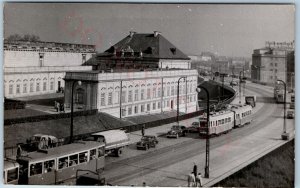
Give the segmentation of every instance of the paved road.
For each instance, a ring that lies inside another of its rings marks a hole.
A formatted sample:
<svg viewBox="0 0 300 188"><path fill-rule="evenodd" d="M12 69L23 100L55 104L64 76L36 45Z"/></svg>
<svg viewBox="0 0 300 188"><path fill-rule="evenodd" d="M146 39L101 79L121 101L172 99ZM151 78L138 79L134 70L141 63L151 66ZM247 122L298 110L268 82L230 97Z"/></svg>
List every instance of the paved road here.
<svg viewBox="0 0 300 188"><path fill-rule="evenodd" d="M137 151L132 145L127 151L131 157L118 159L114 158L107 158L107 163L104 175L109 183L113 185L119 185L128 186L130 185L141 186L144 181L149 186L186 186L186 175L192 170L193 162L198 165L198 169L203 172L205 157L205 140L199 138L197 134L191 134L186 138L181 138L177 140L173 140L175 144L170 144L173 139L159 138L163 146L149 152ZM222 171L222 161L231 161L232 165L237 164L240 159L231 155L235 152L237 157L242 156L238 151L250 152L249 157L255 153L255 147L260 147L259 143L267 142L259 138L255 141L251 140L247 141L246 137L258 132L281 118L282 107L272 102L272 92L269 88L258 86L254 84L248 84L246 93L257 93L259 101L258 106L251 125L236 129L227 134L211 139L211 163L210 168L213 178L203 180L206 185L210 185L213 179L222 176L217 173ZM233 149L238 148L237 151Z"/></svg>

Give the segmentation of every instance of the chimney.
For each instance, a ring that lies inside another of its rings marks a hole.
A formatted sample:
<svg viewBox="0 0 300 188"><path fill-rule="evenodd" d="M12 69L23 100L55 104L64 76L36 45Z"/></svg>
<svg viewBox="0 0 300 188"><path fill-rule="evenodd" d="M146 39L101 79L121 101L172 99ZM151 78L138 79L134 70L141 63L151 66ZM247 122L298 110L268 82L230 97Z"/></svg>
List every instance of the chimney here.
<svg viewBox="0 0 300 188"><path fill-rule="evenodd" d="M137 32L131 31L130 31L130 37L134 37L132 36Z"/></svg>
<svg viewBox="0 0 300 188"><path fill-rule="evenodd" d="M162 34L158 31L154 31L154 37L156 37L160 34Z"/></svg>

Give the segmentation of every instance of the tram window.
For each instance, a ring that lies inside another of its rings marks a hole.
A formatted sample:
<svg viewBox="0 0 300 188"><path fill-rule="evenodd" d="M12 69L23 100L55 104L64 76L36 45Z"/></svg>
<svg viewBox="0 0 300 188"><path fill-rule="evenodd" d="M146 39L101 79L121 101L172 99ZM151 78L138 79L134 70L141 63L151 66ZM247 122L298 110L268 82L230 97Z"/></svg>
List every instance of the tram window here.
<svg viewBox="0 0 300 188"><path fill-rule="evenodd" d="M44 172L46 173L50 172L54 170L55 161L53 160L48 160L50 161L45 161L44 164Z"/></svg>
<svg viewBox="0 0 300 188"><path fill-rule="evenodd" d="M231 122L231 117L229 117L229 122Z"/></svg>
<svg viewBox="0 0 300 188"><path fill-rule="evenodd" d="M221 124L221 120L218 120L218 124L220 125Z"/></svg>
<svg viewBox="0 0 300 188"><path fill-rule="evenodd" d="M32 164L30 166L30 176L37 175L38 174L42 174L42 162L38 163Z"/></svg>
<svg viewBox="0 0 300 188"><path fill-rule="evenodd" d="M85 152L79 153L79 163L83 163L88 161L88 152L87 151Z"/></svg>
<svg viewBox="0 0 300 188"><path fill-rule="evenodd" d="M90 149L90 160L91 160L96 158L96 149L92 149L91 151Z"/></svg>
<svg viewBox="0 0 300 188"><path fill-rule="evenodd" d="M104 156L104 149L105 148L101 147L99 148L98 149L98 157L100 157Z"/></svg>
<svg viewBox="0 0 300 188"><path fill-rule="evenodd" d="M222 119L222 124L224 124L224 119Z"/></svg>
<svg viewBox="0 0 300 188"><path fill-rule="evenodd" d="M15 169L8 170L7 173L7 182L11 182L11 181L19 179L18 178L18 168L13 168Z"/></svg>
<svg viewBox="0 0 300 188"><path fill-rule="evenodd" d="M58 168L59 169L67 168L68 166L68 157L64 157L59 159Z"/></svg>
<svg viewBox="0 0 300 188"><path fill-rule="evenodd" d="M78 164L78 154L73 155L69 156L69 166L74 166Z"/></svg>

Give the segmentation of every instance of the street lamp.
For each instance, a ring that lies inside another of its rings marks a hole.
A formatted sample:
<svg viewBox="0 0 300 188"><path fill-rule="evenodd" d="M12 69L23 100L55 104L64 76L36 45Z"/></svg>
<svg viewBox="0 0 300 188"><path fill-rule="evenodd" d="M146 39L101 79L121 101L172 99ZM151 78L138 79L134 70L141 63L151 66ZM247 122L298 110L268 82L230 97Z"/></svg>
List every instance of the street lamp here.
<svg viewBox="0 0 300 188"><path fill-rule="evenodd" d="M183 78L185 81L186 77L181 77L178 79L177 92L177 122L179 125L179 88L180 80Z"/></svg>
<svg viewBox="0 0 300 188"><path fill-rule="evenodd" d="M204 87L202 86L198 86L198 88L196 90L199 94L202 88L206 93L207 97L207 129L206 134L207 132L206 137L206 154L205 171L205 176L203 177L208 178L209 178L209 145L210 147L209 138L209 116L210 112L209 105L209 101L210 99L208 90Z"/></svg>
<svg viewBox="0 0 300 188"><path fill-rule="evenodd" d="M239 104L241 104L241 83L242 85L241 73L245 71L240 71L239 74Z"/></svg>
<svg viewBox="0 0 300 188"><path fill-rule="evenodd" d="M71 95L71 119L70 134L70 138L69 143L72 143L73 139L73 105L74 101L73 100L74 86L76 83L80 86L81 85L81 81L79 81L75 80L74 82L73 80L71 91L72 92Z"/></svg>
<svg viewBox="0 0 300 188"><path fill-rule="evenodd" d="M282 138L282 140L288 140L289 138L289 133L286 132L286 83L282 80L277 80L277 84L279 84L281 82L284 86L284 121L283 132L281 136Z"/></svg>

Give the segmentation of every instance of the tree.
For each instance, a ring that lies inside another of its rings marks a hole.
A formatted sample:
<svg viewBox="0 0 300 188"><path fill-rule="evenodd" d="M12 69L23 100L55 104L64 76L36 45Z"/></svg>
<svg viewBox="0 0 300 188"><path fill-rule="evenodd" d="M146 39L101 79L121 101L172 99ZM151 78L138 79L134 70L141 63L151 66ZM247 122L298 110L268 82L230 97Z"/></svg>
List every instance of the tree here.
<svg viewBox="0 0 300 188"><path fill-rule="evenodd" d="M36 35L32 34L25 34L23 37L18 34L12 34L14 35L10 35L7 39L7 41L11 42L14 41L20 41L35 42L40 41L40 37Z"/></svg>
<svg viewBox="0 0 300 188"><path fill-rule="evenodd" d="M17 41L22 40L22 37L18 34L12 34L14 35L10 35L7 39L9 42L13 41Z"/></svg>

